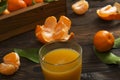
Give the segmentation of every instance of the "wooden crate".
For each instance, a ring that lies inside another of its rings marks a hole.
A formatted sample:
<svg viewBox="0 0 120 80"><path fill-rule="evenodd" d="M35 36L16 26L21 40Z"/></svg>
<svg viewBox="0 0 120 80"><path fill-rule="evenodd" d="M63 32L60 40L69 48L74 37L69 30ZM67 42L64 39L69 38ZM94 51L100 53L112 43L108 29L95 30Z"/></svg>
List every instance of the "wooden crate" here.
<svg viewBox="0 0 120 80"><path fill-rule="evenodd" d="M38 3L32 6L22 9L16 11L11 13L8 15L4 15L0 16L0 41L1 41L5 40L9 38L25 32L28 31L33 30L36 26L38 24L42 25L47 17L50 16L56 16L56 18L58 18L62 15L66 15L66 0L57 0L59 1L55 1L50 3Z"/></svg>

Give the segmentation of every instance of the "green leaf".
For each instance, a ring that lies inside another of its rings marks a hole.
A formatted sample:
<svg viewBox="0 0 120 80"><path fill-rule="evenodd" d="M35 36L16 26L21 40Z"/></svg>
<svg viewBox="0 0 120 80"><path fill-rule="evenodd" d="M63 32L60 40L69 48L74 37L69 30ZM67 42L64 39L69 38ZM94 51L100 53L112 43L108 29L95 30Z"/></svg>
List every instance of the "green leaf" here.
<svg viewBox="0 0 120 80"><path fill-rule="evenodd" d="M7 7L7 5L6 0L2 0L2 2L0 2L0 15Z"/></svg>
<svg viewBox="0 0 120 80"><path fill-rule="evenodd" d="M96 55L103 63L108 64L120 64L120 57L111 52L101 52L97 51L94 47L94 51Z"/></svg>
<svg viewBox="0 0 120 80"><path fill-rule="evenodd" d="M118 38L116 39L115 40L113 48L120 48L120 38Z"/></svg>
<svg viewBox="0 0 120 80"><path fill-rule="evenodd" d="M36 3L36 1L34 0L32 0L32 5L35 5Z"/></svg>
<svg viewBox="0 0 120 80"><path fill-rule="evenodd" d="M59 0L43 0L46 2L50 2L57 1Z"/></svg>
<svg viewBox="0 0 120 80"><path fill-rule="evenodd" d="M39 63L39 53L38 55L39 49L35 48L23 49L19 49L15 48L14 51L19 54L19 56L26 58L36 63Z"/></svg>

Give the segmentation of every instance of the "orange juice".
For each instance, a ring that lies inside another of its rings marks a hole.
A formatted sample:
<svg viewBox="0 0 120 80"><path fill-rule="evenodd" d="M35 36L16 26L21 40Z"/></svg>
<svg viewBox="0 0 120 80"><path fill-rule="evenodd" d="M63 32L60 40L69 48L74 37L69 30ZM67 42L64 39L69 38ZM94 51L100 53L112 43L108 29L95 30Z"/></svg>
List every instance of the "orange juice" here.
<svg viewBox="0 0 120 80"><path fill-rule="evenodd" d="M81 71L82 61L82 56L76 51L72 49L62 48L58 49L56 49L47 53L42 59L44 62L41 63L41 65L45 78L45 80L80 80Z"/></svg>

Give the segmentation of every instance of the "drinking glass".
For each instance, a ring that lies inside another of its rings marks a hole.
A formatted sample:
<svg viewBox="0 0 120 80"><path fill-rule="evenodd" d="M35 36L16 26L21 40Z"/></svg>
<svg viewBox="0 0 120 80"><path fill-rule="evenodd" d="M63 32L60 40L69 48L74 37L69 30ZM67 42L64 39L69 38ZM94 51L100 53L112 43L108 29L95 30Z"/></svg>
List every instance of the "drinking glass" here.
<svg viewBox="0 0 120 80"><path fill-rule="evenodd" d="M48 43L42 46L39 51L40 64L44 75L45 80L80 80L81 76L82 66L82 48L78 43L70 41L58 41L54 42Z"/></svg>

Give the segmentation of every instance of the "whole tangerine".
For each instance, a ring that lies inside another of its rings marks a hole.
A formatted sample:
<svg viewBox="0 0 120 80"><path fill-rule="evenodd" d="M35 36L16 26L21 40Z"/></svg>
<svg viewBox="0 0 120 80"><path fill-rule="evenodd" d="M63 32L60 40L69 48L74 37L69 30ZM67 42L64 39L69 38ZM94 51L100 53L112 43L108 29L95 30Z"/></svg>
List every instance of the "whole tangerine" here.
<svg viewBox="0 0 120 80"><path fill-rule="evenodd" d="M22 0L8 0L7 2L8 6L7 4L7 8L10 12L14 11L27 7L26 3Z"/></svg>
<svg viewBox="0 0 120 80"><path fill-rule="evenodd" d="M113 47L114 43L114 38L113 34L106 30L101 30L97 32L94 36L93 43L96 49L101 52L105 52L108 51Z"/></svg>

